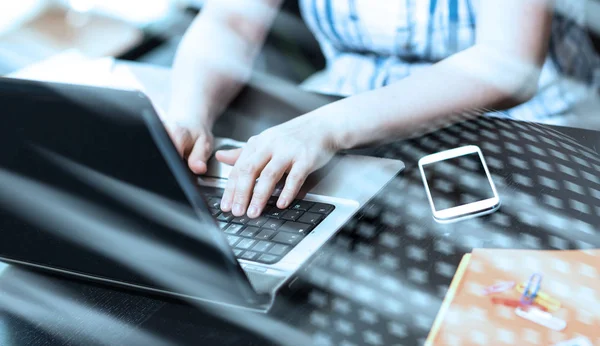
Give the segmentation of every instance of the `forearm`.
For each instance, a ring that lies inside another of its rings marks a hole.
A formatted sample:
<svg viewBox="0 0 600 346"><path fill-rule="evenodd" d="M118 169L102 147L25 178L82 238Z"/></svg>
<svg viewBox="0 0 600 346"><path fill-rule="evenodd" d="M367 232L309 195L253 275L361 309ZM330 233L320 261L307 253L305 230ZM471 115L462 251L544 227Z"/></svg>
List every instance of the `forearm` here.
<svg viewBox="0 0 600 346"><path fill-rule="evenodd" d="M201 13L186 33L178 49L172 71L172 88L169 114L175 119L181 121L203 121L212 124L216 117L237 93L250 76L253 63L260 50L279 5L279 0L213 0L207 2Z"/></svg>
<svg viewBox="0 0 600 346"><path fill-rule="evenodd" d="M332 129L331 136L335 148L346 149L403 138L409 137L426 126L433 127L446 119L447 116L456 113L491 108L499 109L513 106L530 98L536 90L539 68L533 63L517 63L513 60L506 61L495 57L494 53L478 47L474 47L451 57L389 86L353 96L326 106L314 112L310 116L326 117L327 124Z"/></svg>

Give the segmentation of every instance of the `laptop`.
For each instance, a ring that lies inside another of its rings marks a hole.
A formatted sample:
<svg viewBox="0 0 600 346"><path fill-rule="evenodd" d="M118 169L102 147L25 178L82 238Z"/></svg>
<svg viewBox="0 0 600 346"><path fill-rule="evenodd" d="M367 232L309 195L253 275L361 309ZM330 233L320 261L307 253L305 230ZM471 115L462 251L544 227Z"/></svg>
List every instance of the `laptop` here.
<svg viewBox="0 0 600 346"><path fill-rule="evenodd" d="M199 177L193 175L178 155L151 102L143 92L4 78L0 83L0 260L12 264L110 285L191 300L268 311L276 292L362 206L366 203L405 167L401 161L353 155L338 155L327 165L310 176L296 200L285 210L276 209L273 198L260 218L235 217L218 209L229 168L210 158L208 174ZM263 120L252 122L249 114L265 114L265 106L274 113L271 121L280 122L331 101L303 102L300 109L271 94L266 88L249 87L241 94L215 127L217 149L242 146L249 136L275 124Z"/></svg>

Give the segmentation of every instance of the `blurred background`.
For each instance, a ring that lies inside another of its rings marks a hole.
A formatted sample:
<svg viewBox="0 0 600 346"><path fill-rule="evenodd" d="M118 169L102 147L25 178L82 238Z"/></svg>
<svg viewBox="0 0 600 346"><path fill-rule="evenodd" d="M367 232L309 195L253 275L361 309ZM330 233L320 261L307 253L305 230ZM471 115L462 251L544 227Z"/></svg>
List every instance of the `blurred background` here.
<svg viewBox="0 0 600 346"><path fill-rule="evenodd" d="M206 0L19 0L15 1L1 1L0 6L0 75L7 75L31 65L68 52L90 59L108 57L166 67L171 67L179 41L196 15L201 11ZM325 60L313 35L302 21L297 0L286 0L275 21L269 36L255 65L255 69L296 84L325 67ZM596 115L600 107L600 95L592 94L582 100L567 114L561 114L551 122L556 124L577 127L600 129L600 118ZM589 32L600 33L600 0L586 0L588 9L585 14ZM592 35L596 50L600 52L600 34ZM569 0L563 0L559 2L568 7L576 2ZM575 63L575 57L568 57Z"/></svg>
<svg viewBox="0 0 600 346"><path fill-rule="evenodd" d="M167 67L171 65L179 41L196 14L202 10L204 0L21 0L0 2L0 74L5 75L33 64L68 51L77 53L89 58L110 57L131 61L143 62ZM266 44L255 67L294 82L300 82L312 73L324 67L324 60L316 41L300 17L297 0L286 2L276 21Z"/></svg>

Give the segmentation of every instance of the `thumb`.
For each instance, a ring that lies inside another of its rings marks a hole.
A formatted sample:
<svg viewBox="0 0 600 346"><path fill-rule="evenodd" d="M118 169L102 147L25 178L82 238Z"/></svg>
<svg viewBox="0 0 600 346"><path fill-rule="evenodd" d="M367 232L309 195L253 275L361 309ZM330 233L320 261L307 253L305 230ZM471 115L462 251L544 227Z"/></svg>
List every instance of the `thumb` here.
<svg viewBox="0 0 600 346"><path fill-rule="evenodd" d="M188 164L192 171L198 174L202 174L206 173L207 169L207 162L212 152L212 139L203 134L199 136L188 158Z"/></svg>
<svg viewBox="0 0 600 346"><path fill-rule="evenodd" d="M236 148L238 149L224 150L220 150L215 153L215 156L218 161L232 166L235 164L241 154L242 150L242 148Z"/></svg>
<svg viewBox="0 0 600 346"><path fill-rule="evenodd" d="M183 127L171 124L165 124L165 127L170 137L180 156L185 158L188 155L192 148L194 143L192 136L189 130Z"/></svg>

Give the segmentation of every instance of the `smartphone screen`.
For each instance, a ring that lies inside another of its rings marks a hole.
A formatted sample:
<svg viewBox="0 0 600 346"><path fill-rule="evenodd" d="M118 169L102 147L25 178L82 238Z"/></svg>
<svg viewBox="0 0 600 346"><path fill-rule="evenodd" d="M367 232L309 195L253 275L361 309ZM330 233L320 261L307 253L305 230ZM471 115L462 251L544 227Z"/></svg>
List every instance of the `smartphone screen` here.
<svg viewBox="0 0 600 346"><path fill-rule="evenodd" d="M473 152L464 155L426 164L422 166L435 210L439 211L456 207L492 198L495 196L494 191L491 185L485 170L483 161L477 152Z"/></svg>

